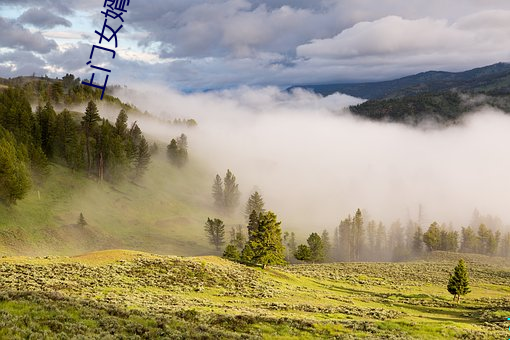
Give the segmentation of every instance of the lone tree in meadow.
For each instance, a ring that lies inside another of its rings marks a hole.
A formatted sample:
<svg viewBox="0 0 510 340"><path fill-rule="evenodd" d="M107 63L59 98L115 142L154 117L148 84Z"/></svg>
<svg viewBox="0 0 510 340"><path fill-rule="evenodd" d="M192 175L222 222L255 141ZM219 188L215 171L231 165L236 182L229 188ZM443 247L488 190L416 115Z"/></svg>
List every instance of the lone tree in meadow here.
<svg viewBox="0 0 510 340"><path fill-rule="evenodd" d="M469 285L469 280L468 276L467 267L463 259L460 259L457 266L455 267L453 275L451 273L447 287L448 292L452 294L454 301L457 300L457 303L460 302L460 296L468 294L470 292Z"/></svg>
<svg viewBox="0 0 510 340"><path fill-rule="evenodd" d="M268 212L259 214L257 228L251 232L250 238L243 251L242 258L247 260L246 252L245 250L249 251L251 258L251 263L261 265L263 269L268 265L274 265L285 264L285 259L284 248L282 241L281 222L277 222L277 217L273 212L269 211Z"/></svg>
<svg viewBox="0 0 510 340"><path fill-rule="evenodd" d="M225 242L225 226L222 220L216 218L212 219L208 218L204 228L205 231L209 240L209 243L215 246L217 251L219 251L221 247Z"/></svg>
<svg viewBox="0 0 510 340"><path fill-rule="evenodd" d="M82 227L87 226L85 225L89 225L88 224L85 219L83 215L83 213L80 213L78 221L78 225Z"/></svg>

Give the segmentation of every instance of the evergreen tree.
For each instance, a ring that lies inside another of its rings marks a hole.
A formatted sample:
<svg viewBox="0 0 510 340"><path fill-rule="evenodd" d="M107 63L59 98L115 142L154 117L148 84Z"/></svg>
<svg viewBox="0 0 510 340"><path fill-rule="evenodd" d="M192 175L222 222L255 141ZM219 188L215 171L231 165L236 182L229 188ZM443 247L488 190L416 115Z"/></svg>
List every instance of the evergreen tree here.
<svg viewBox="0 0 510 340"><path fill-rule="evenodd" d="M82 126L84 130L86 138L86 145L87 165L88 173L90 174L92 167L92 161L91 152L90 139L97 124L100 119L98 112L97 106L93 101L89 101L86 109L85 114L82 119Z"/></svg>
<svg viewBox="0 0 510 340"><path fill-rule="evenodd" d="M225 231L225 226L222 220L216 218L212 219L208 218L206 223L204 229L209 240L209 243L215 246L216 250L219 251L221 247L224 243Z"/></svg>
<svg viewBox="0 0 510 340"><path fill-rule="evenodd" d="M81 213L80 213L78 221L78 225L82 227L87 226L85 225L89 225L88 224L85 219L83 214Z"/></svg>
<svg viewBox="0 0 510 340"><path fill-rule="evenodd" d="M255 255L255 254L250 244L251 243L246 243L245 246L242 251L241 256L241 263L248 264L254 263L253 262Z"/></svg>
<svg viewBox="0 0 510 340"><path fill-rule="evenodd" d="M423 247L423 234L421 226L418 226L413 236L413 240L412 247L414 254L418 255L422 253Z"/></svg>
<svg viewBox="0 0 510 340"><path fill-rule="evenodd" d="M83 162L83 155L80 143L80 138L78 132L79 126L74 120L70 112L66 109L56 116L56 129L55 144L58 157L63 161L65 165L73 169L77 169L80 168Z"/></svg>
<svg viewBox="0 0 510 340"><path fill-rule="evenodd" d="M367 253L368 259L373 260L376 256L375 257L376 240L377 235L376 233L377 225L375 221L371 220L367 225L367 233L368 249Z"/></svg>
<svg viewBox="0 0 510 340"><path fill-rule="evenodd" d="M123 109L122 109L116 119L115 126L115 131L117 135L125 139L128 134L128 116L125 110Z"/></svg>
<svg viewBox="0 0 510 340"><path fill-rule="evenodd" d="M477 252L480 247L479 246L479 241L473 228L469 227L465 228L464 227L461 229L462 241L461 247L460 251L466 253L473 253Z"/></svg>
<svg viewBox="0 0 510 340"><path fill-rule="evenodd" d="M277 222L277 216L273 213L269 211L269 212L259 214L258 223L258 229L253 232L252 237L248 243L254 254L252 261L255 264L261 264L263 269L266 265L278 264L285 264L284 253L284 247L282 243L281 226L280 228L281 222Z"/></svg>
<svg viewBox="0 0 510 340"><path fill-rule="evenodd" d="M440 248L441 240L441 231L438 224L435 222L433 222L423 236L423 240L428 249L432 251L441 249Z"/></svg>
<svg viewBox="0 0 510 340"><path fill-rule="evenodd" d="M387 249L387 240L386 229L383 223L379 222L377 229L377 233L376 242L377 243L376 248L376 253L381 257L384 255Z"/></svg>
<svg viewBox="0 0 510 340"><path fill-rule="evenodd" d="M258 191L255 191L249 198L246 204L245 211L245 215L248 220L249 220L250 216L254 210L257 215L263 212L265 212L264 206L264 202L261 195L260 195Z"/></svg>
<svg viewBox="0 0 510 340"><path fill-rule="evenodd" d="M224 208L227 213L232 213L235 208L239 205L240 191L239 193L238 185L236 182L236 178L234 174L228 169L224 179Z"/></svg>
<svg viewBox="0 0 510 340"><path fill-rule="evenodd" d="M324 261L325 254L324 249L324 245L320 236L316 233L312 233L308 238L307 240L308 246L310 250L311 255L310 260L315 263Z"/></svg>
<svg viewBox="0 0 510 340"><path fill-rule="evenodd" d="M239 262L241 257L241 256L237 247L233 244L228 244L230 245L227 245L223 254L223 258L236 262Z"/></svg>
<svg viewBox="0 0 510 340"><path fill-rule="evenodd" d="M38 124L40 133L41 147L47 158L52 158L54 154L54 148L56 131L56 114L51 104L48 101L43 108L39 107L36 112L36 117Z"/></svg>
<svg viewBox="0 0 510 340"><path fill-rule="evenodd" d="M149 149L149 146L147 142L143 136L142 135L140 142L138 146L138 151L135 163L135 179L137 179L141 178L146 171L150 162L151 156Z"/></svg>
<svg viewBox="0 0 510 340"><path fill-rule="evenodd" d="M322 242L323 246L324 257L323 261L329 262L332 258L332 247L329 235L329 233L327 230L323 230L321 237Z"/></svg>
<svg viewBox="0 0 510 340"><path fill-rule="evenodd" d="M502 239L500 251L500 255L503 257L505 257L510 258L510 232L507 232Z"/></svg>
<svg viewBox="0 0 510 340"><path fill-rule="evenodd" d="M234 245L239 251L242 251L246 242L247 241L244 233L243 232L243 228L240 224L236 227L232 227L230 233L230 244Z"/></svg>
<svg viewBox="0 0 510 340"><path fill-rule="evenodd" d="M352 219L350 215L339 224L340 247L341 252L340 255L340 261L352 261L353 259L351 250L353 245L352 242L353 237L352 236Z"/></svg>
<svg viewBox="0 0 510 340"><path fill-rule="evenodd" d="M212 187L212 194L214 201L214 205L217 209L221 211L223 209L224 205L224 195L223 182L220 176L217 174L215 178L215 180Z"/></svg>
<svg viewBox="0 0 510 340"><path fill-rule="evenodd" d="M312 258L312 253L309 246L301 244L301 245L298 246L296 251L294 253L294 257L298 260L303 261L310 262Z"/></svg>
<svg viewBox="0 0 510 340"><path fill-rule="evenodd" d="M23 155L23 147L18 147L14 138L8 131L4 131L0 126L0 201L8 205L14 204L25 196L31 186L30 174L26 166L26 156Z"/></svg>
<svg viewBox="0 0 510 340"><path fill-rule="evenodd" d="M466 265L463 259L460 259L457 266L455 267L453 275L451 273L450 275L447 287L448 292L454 296L454 301L460 302L460 296L466 295L470 292L468 274Z"/></svg>
<svg viewBox="0 0 510 340"><path fill-rule="evenodd" d="M172 139L170 143L167 147L167 155L172 164L180 168L186 164L188 160L188 152L187 150L188 144L186 135L182 134L178 139Z"/></svg>
<svg viewBox="0 0 510 340"><path fill-rule="evenodd" d="M360 256L363 245L363 237L364 233L363 226L364 222L363 221L363 217L360 209L357 209L354 217L352 223L352 241L353 259L356 261L360 260Z"/></svg>

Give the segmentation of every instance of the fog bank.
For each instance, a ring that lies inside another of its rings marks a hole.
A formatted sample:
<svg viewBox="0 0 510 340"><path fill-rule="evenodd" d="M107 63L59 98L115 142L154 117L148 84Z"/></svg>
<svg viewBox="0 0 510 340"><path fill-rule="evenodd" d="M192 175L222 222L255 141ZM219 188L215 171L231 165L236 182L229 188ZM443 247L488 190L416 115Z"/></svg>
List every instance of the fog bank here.
<svg viewBox="0 0 510 340"><path fill-rule="evenodd" d="M452 221L457 227L469 223L475 207L485 214L499 215L506 224L510 219L510 210L507 206L510 201L510 132L510 117L491 109L468 115L462 124L448 128L426 129L415 128L398 124L371 122L353 117L345 108L350 105L360 103L360 99L338 94L323 98L304 91L287 93L271 87L260 89L243 88L218 92L185 94L159 87L138 88L136 93L118 93L122 99L165 119L182 118L195 118L198 123L198 128L182 131L188 135L191 160L205 162L210 170L211 185L216 173L223 175L228 167L237 176L243 203L255 187L262 193L268 209L275 211L287 227L297 227L315 230L338 225L339 221L359 208L365 209L371 217L388 223L398 218L405 222L408 218L418 219L418 205L423 205L423 223L428 224L435 220L443 222ZM166 143L178 132L162 124L141 119L140 127Z"/></svg>

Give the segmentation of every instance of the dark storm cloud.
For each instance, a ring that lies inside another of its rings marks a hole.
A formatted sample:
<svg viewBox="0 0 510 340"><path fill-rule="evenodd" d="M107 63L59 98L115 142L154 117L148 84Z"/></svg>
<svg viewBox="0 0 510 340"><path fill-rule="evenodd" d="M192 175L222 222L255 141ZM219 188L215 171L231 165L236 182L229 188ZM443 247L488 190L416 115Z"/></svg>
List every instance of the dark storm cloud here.
<svg viewBox="0 0 510 340"><path fill-rule="evenodd" d="M3 32L0 36L0 46L10 48L43 53L47 53L56 48L57 46L56 41L47 39L39 32L33 33L14 21L0 17L0 32Z"/></svg>
<svg viewBox="0 0 510 340"><path fill-rule="evenodd" d="M58 26L62 26L71 27L71 22L63 17L56 15L50 12L43 8L30 8L21 15L18 19L19 22L23 24L30 24L36 27L45 29L49 29Z"/></svg>

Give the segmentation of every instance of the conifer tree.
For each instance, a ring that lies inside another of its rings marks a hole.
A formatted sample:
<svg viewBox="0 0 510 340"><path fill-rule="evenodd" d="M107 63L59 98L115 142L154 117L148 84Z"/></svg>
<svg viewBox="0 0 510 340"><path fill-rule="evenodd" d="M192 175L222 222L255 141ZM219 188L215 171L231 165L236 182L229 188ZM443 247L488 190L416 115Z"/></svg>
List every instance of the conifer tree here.
<svg viewBox="0 0 510 340"><path fill-rule="evenodd" d="M245 215L248 220L254 210L257 215L263 212L265 212L264 206L264 202L261 195L260 195L258 191L255 191L249 198L246 204L245 211Z"/></svg>
<svg viewBox="0 0 510 340"><path fill-rule="evenodd" d="M322 241L323 246L324 258L323 260L327 262L329 262L332 258L332 247L329 235L329 233L327 230L323 230L323 231L320 237Z"/></svg>
<svg viewBox="0 0 510 340"><path fill-rule="evenodd" d="M433 222L430 226L428 230L424 233L423 237L423 241L428 248L428 249L432 251L441 249L440 248L441 240L441 231L437 222Z"/></svg>
<svg viewBox="0 0 510 340"><path fill-rule="evenodd" d="M363 245L363 237L364 233L363 226L364 222L363 221L363 217L360 209L358 208L352 221L352 242L353 258L356 262L360 259L360 255Z"/></svg>
<svg viewBox="0 0 510 340"><path fill-rule="evenodd" d="M316 233L312 233L308 238L307 241L309 249L311 254L310 259L313 262L321 262L324 260L325 256L325 251L323 242L320 236Z"/></svg>
<svg viewBox="0 0 510 340"><path fill-rule="evenodd" d="M420 226L418 226L413 236L413 241L412 246L414 254L418 255L421 254L423 247L423 234L422 230Z"/></svg>
<svg viewBox="0 0 510 340"><path fill-rule="evenodd" d="M14 138L8 131L4 131L0 126L0 201L4 202L6 205L10 205L14 204L25 196L31 186L30 174L26 166L26 160L23 155L23 147L18 147Z"/></svg>
<svg viewBox="0 0 510 340"><path fill-rule="evenodd" d="M282 243L281 222L277 222L277 216L273 213L269 211L269 212L259 214L258 221L258 228L253 232L250 240L247 244L253 251L252 263L259 264L264 268L268 265L275 264L285 264L284 253L284 247Z"/></svg>
<svg viewBox="0 0 510 340"><path fill-rule="evenodd" d="M137 179L141 178L147 169L149 164L150 164L151 154L149 150L149 146L147 142L143 136L142 135L138 149L137 156L135 162L135 179Z"/></svg>
<svg viewBox="0 0 510 340"><path fill-rule="evenodd" d="M224 205L224 195L223 182L220 176L217 174L215 178L215 180L212 187L212 194L214 201L214 205L217 209L221 211L223 209Z"/></svg>
<svg viewBox="0 0 510 340"><path fill-rule="evenodd" d="M224 179L224 208L227 213L232 213L235 208L239 205L240 191L239 193L238 185L236 182L236 178L234 174L228 169Z"/></svg>
<svg viewBox="0 0 510 340"><path fill-rule="evenodd" d="M78 225L82 227L88 225L88 224L85 219L83 213L80 213L78 221Z"/></svg>
<svg viewBox="0 0 510 340"><path fill-rule="evenodd" d="M241 256L237 247L233 244L230 244L226 246L226 247L223 254L223 258L233 261L237 262L240 261Z"/></svg>
<svg viewBox="0 0 510 340"><path fill-rule="evenodd" d="M309 246L302 244L300 245L299 245L294 253L294 256L297 260L309 262L312 260L312 253Z"/></svg>
<svg viewBox="0 0 510 340"><path fill-rule="evenodd" d="M97 126L97 123L100 119L98 112L97 106L93 101L89 101L86 109L85 114L82 119L82 126L84 130L86 138L86 146L87 164L87 168L89 175L92 168L92 162L90 141L90 137L92 136L94 128Z"/></svg>
<svg viewBox="0 0 510 340"><path fill-rule="evenodd" d="M225 226L222 220L216 218L212 219L208 218L206 223L204 229L209 240L209 243L215 246L216 250L219 251L221 247L224 243L225 233Z"/></svg>
<svg viewBox="0 0 510 340"><path fill-rule="evenodd" d="M457 266L455 267L453 275L451 273L450 275L447 287L448 292L454 296L454 301L460 302L460 296L467 295L470 291L469 284L469 280L468 276L467 267L463 259L460 259Z"/></svg>

